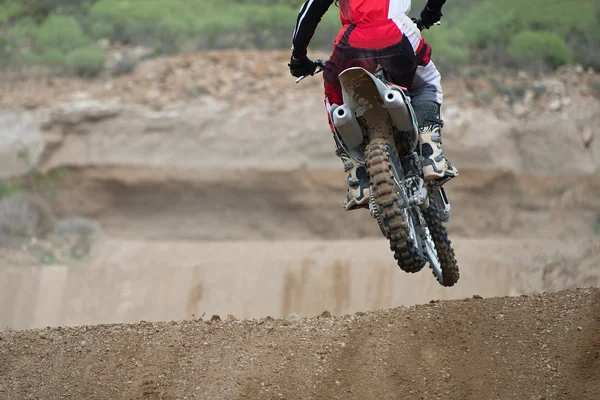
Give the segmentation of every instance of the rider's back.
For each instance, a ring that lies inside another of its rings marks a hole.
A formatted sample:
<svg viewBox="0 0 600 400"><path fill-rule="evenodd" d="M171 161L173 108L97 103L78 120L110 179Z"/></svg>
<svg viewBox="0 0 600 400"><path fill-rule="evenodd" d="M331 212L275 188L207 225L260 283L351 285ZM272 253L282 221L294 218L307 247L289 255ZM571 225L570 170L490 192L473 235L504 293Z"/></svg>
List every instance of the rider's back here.
<svg viewBox="0 0 600 400"><path fill-rule="evenodd" d="M411 5L411 0L339 0L340 15L343 26L354 24L366 24L383 21L404 15L410 11Z"/></svg>

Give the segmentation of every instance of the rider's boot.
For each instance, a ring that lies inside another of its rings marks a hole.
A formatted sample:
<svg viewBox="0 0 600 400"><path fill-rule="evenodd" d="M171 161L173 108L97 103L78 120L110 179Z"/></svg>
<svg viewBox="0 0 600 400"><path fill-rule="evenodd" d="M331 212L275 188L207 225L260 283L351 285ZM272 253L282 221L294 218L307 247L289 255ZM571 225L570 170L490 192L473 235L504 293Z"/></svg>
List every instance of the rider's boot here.
<svg viewBox="0 0 600 400"><path fill-rule="evenodd" d="M424 160L423 166L424 179L427 181L446 181L457 176L459 171L444 157L442 149L441 127L438 123L426 125L420 129L419 139L421 154Z"/></svg>
<svg viewBox="0 0 600 400"><path fill-rule="evenodd" d="M343 148L338 147L335 154L343 161L344 171L348 173L347 184L348 182L348 190L343 203L344 209L347 211L363 208L368 208L370 199L370 188L367 170L365 164L360 163L350 157Z"/></svg>

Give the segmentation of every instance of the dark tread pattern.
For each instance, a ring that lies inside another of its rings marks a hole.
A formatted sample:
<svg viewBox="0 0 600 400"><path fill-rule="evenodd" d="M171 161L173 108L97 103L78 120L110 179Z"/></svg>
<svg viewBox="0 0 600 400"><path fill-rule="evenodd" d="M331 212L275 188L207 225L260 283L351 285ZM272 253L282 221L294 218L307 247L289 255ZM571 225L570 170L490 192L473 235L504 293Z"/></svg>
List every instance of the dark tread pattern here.
<svg viewBox="0 0 600 400"><path fill-rule="evenodd" d="M393 252L398 265L402 270L408 273L420 272L426 263L415 247L414 242L410 236L407 222L404 218L401 208L402 202L396 190L390 164L390 154L393 149L387 140L380 138L375 138L368 145L365 150L367 165L374 196L386 236L390 243L390 248Z"/></svg>
<svg viewBox="0 0 600 400"><path fill-rule="evenodd" d="M442 270L443 282L438 282L446 287L452 287L457 283L460 277L459 268L455 257L455 253L448 235L447 231L437 213L437 210L432 201L430 205L423 214L425 220L430 231L431 236L436 248L439 262Z"/></svg>

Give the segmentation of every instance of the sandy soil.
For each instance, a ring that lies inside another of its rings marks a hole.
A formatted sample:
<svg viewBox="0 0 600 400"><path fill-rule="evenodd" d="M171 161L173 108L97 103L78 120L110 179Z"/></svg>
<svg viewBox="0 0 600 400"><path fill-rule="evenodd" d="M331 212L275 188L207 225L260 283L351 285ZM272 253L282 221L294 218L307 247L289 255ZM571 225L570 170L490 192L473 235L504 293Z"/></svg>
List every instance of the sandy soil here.
<svg viewBox="0 0 600 400"><path fill-rule="evenodd" d="M597 399L600 392L600 343L597 333L599 328L600 294L599 290L581 290L531 297L500 298L433 303L410 308L400 308L336 317L324 313L320 318L294 320L190 321L125 325L107 325L20 332L0 332L0 397L7 399L212 399L216 398L239 399L474 399Z"/></svg>

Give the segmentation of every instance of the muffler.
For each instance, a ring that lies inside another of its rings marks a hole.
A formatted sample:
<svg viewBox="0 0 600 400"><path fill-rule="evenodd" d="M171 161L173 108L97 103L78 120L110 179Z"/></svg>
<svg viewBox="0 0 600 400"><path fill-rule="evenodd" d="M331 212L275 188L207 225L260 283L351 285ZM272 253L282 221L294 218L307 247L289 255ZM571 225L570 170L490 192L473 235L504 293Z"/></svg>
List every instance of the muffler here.
<svg viewBox="0 0 600 400"><path fill-rule="evenodd" d="M332 117L333 123L345 145L348 149L357 148L363 141L363 132L354 114L348 106L342 105L332 110Z"/></svg>
<svg viewBox="0 0 600 400"><path fill-rule="evenodd" d="M383 95L383 99L384 107L387 109L392 121L392 123L400 132L408 132L414 130L412 118L406 103L406 99L402 92L393 89L386 91Z"/></svg>

